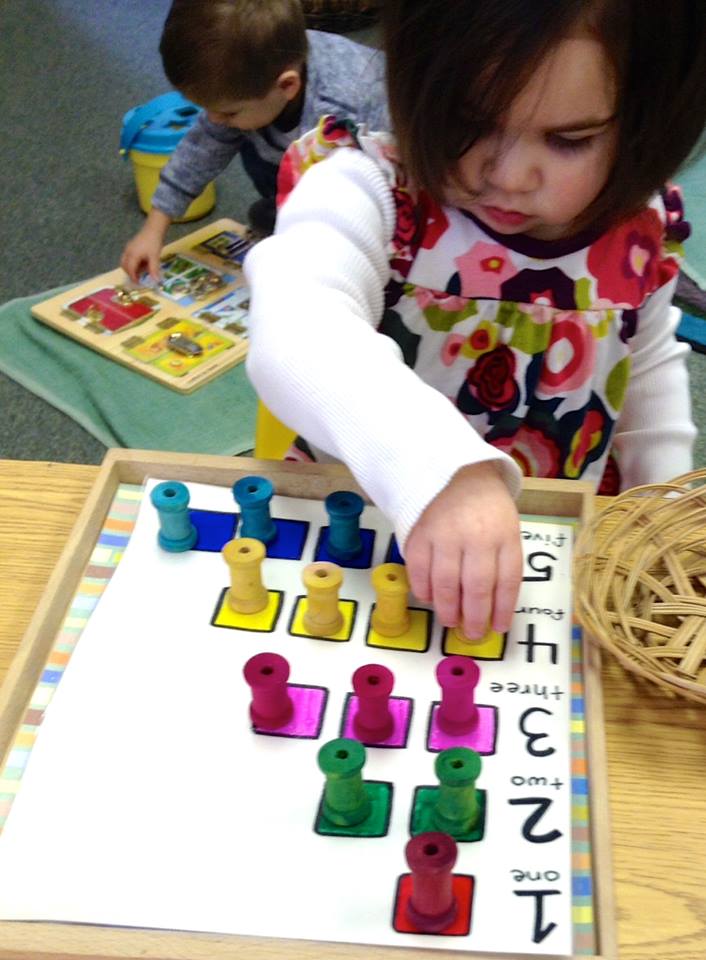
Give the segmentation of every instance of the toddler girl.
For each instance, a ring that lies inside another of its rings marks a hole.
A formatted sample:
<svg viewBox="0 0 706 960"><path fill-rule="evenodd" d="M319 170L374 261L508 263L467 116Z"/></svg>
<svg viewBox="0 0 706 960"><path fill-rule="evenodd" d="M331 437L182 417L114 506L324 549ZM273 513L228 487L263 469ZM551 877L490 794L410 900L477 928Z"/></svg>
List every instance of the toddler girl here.
<svg viewBox="0 0 706 960"><path fill-rule="evenodd" d="M300 435L299 456L340 458L394 524L416 597L431 602L444 625L459 625L471 639L509 626L523 573L515 501L523 475L611 481L615 489L668 478L690 469L693 438L684 348L674 337L679 313L671 306L682 242L688 234L677 190L664 186L696 146L706 121L706 5L696 0L573 0L390 0L384 6L389 98L396 139L330 117L289 149L280 172L280 208L276 236L256 246L245 264L252 292L249 373L264 402Z"/></svg>

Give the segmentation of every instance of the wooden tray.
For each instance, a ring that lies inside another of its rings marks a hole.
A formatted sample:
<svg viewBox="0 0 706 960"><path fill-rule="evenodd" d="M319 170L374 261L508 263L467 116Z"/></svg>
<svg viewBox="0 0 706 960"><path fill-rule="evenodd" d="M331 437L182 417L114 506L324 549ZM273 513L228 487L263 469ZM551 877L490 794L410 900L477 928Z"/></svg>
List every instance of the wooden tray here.
<svg viewBox="0 0 706 960"><path fill-rule="evenodd" d="M270 477L278 494L319 500L339 488L360 490L345 469L337 465L315 465L142 451L110 450L27 631L0 694L0 760L7 755L26 709L120 484L141 484L150 476L230 487L240 477L259 473ZM89 958L210 960L236 956L245 960L269 960L273 956L295 960L307 958L360 958L373 955L380 960L434 960L435 956L452 958L464 955L442 949L435 951L314 942L39 922L0 922L0 960L28 960L39 957L66 960ZM584 640L584 670L588 763L591 786L591 836L596 937L600 947L593 960L608 960L617 956L614 914L599 651ZM586 523L592 510L593 493L590 485L578 482L525 479L519 505L522 514L572 518ZM475 960L501 960L504 955L472 953Z"/></svg>

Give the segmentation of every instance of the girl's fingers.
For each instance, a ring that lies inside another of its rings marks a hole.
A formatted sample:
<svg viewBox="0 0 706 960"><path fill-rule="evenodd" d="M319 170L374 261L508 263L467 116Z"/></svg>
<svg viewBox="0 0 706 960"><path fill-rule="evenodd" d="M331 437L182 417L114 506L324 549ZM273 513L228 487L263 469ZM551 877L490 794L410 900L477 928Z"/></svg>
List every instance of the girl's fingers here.
<svg viewBox="0 0 706 960"><path fill-rule="evenodd" d="M438 618L445 627L453 627L459 623L460 615L461 585L460 581L461 573L461 555L459 549L443 550L435 549L432 554L431 573L431 581L433 605Z"/></svg>
<svg viewBox="0 0 706 960"><path fill-rule="evenodd" d="M432 555L430 543L422 538L418 541L411 536L412 543L408 543L405 553L405 558L411 593L420 601L429 603L432 599L431 578L431 559Z"/></svg>
<svg viewBox="0 0 706 960"><path fill-rule="evenodd" d="M473 552L468 550L464 552L461 577L462 592L461 629L465 636L472 640L478 640L486 634L492 614L492 604L496 578L496 554L494 549L483 552Z"/></svg>
<svg viewBox="0 0 706 960"><path fill-rule="evenodd" d="M500 548L498 560L498 574L494 598L492 624L493 629L501 633L509 630L517 604L517 599L523 576L523 558L521 546L518 538L514 538Z"/></svg>

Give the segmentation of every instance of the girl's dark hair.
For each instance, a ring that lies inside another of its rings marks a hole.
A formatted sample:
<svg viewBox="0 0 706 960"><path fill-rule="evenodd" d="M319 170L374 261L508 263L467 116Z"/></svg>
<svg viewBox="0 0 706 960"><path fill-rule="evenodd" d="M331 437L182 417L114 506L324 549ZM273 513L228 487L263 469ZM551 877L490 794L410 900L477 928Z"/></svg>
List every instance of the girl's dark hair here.
<svg viewBox="0 0 706 960"><path fill-rule="evenodd" d="M163 31L159 47L166 76L174 87L190 93L205 104L225 98L241 99L257 99L266 95L284 70L304 62L308 53L303 11L299 0L173 0Z"/></svg>
<svg viewBox="0 0 706 960"><path fill-rule="evenodd" d="M383 6L390 109L402 159L413 180L439 200L456 161L504 115L537 66L558 42L579 29L588 30L602 43L615 74L618 138L615 162L604 189L581 218L581 225L610 223L636 212L684 163L699 143L706 121L706 2L699 0L558 0L387 0Z"/></svg>

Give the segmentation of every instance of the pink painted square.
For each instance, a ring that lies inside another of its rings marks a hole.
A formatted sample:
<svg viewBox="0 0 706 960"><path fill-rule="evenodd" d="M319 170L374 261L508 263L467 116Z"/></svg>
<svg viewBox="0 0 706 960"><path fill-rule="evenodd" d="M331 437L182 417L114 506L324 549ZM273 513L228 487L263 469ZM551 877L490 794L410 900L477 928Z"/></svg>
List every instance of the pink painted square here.
<svg viewBox="0 0 706 960"><path fill-rule="evenodd" d="M253 730L259 734L295 738L317 739L320 735L328 694L328 690L324 687L288 684L288 692L294 706L294 710L292 718L287 724L277 729L269 729L253 725Z"/></svg>
<svg viewBox="0 0 706 960"><path fill-rule="evenodd" d="M374 747L402 748L406 747L413 707L413 699L400 697L389 697L389 708L393 718L394 725L392 734L385 740L373 742L361 741L364 745ZM355 694L349 693L346 699L340 737L359 739L354 731L353 721L358 711L358 698Z"/></svg>
<svg viewBox="0 0 706 960"><path fill-rule="evenodd" d="M449 735L440 730L437 723L437 715L440 703L435 701L432 705L427 737L427 750L434 752L439 752L448 748L461 746L472 749L481 755L490 755L495 753L497 734L497 706L477 705L478 713L477 723L472 730L465 734L457 736Z"/></svg>

